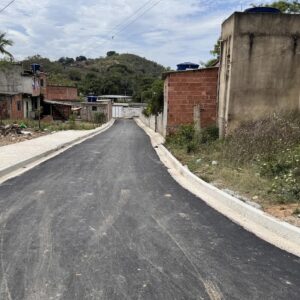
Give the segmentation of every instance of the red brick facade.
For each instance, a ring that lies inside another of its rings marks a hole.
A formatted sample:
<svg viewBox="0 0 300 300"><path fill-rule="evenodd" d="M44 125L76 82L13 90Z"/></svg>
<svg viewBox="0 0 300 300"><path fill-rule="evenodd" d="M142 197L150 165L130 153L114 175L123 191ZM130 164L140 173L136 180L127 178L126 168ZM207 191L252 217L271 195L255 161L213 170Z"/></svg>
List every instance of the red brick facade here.
<svg viewBox="0 0 300 300"><path fill-rule="evenodd" d="M8 96L0 96L0 119L8 119L10 116L10 97Z"/></svg>
<svg viewBox="0 0 300 300"><path fill-rule="evenodd" d="M192 124L195 122L194 111L195 106L200 105L200 112L201 128L202 128L212 125L216 125L217 113L217 95L218 73L218 67L201 69L167 73L165 83L165 106L167 103L167 133L174 131L179 126L185 124Z"/></svg>
<svg viewBox="0 0 300 300"><path fill-rule="evenodd" d="M48 100L62 100L67 101L78 100L78 91L76 87L57 86L53 86L49 85L47 87L46 94L45 98Z"/></svg>
<svg viewBox="0 0 300 300"><path fill-rule="evenodd" d="M13 96L11 100L11 118L14 119L23 119L24 117L23 102L22 98L22 94L18 94L18 95Z"/></svg>

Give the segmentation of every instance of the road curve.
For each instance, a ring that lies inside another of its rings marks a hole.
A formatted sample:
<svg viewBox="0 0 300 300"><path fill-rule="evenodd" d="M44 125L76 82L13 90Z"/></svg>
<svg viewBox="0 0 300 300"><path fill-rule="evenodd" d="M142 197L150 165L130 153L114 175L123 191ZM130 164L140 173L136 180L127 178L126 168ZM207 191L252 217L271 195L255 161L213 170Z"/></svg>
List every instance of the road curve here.
<svg viewBox="0 0 300 300"><path fill-rule="evenodd" d="M132 120L119 120L109 130L66 151L62 154L47 161L24 174L0 185L0 300L87 299L216 299L300 299L300 259L276 248L257 238L215 211L177 184L171 177L151 146L149 138Z"/></svg>

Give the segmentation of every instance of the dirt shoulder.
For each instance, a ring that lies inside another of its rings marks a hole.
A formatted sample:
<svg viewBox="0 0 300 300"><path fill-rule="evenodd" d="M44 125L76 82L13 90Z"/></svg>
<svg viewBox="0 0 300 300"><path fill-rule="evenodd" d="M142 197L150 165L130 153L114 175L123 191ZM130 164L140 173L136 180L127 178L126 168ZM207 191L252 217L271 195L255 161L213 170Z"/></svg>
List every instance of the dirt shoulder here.
<svg viewBox="0 0 300 300"><path fill-rule="evenodd" d="M49 132L39 132L33 131L26 129L26 134L9 134L5 136L1 135L0 138L0 147L25 141L40 137L49 134Z"/></svg>
<svg viewBox="0 0 300 300"><path fill-rule="evenodd" d="M174 155L196 175L205 181L221 189L237 198L278 218L300 227L300 114L292 112L285 115L274 115L263 120L247 122L242 125L224 139L219 139L217 127L203 129L199 132L195 130L193 125L182 125L176 132L167 137L166 146Z"/></svg>
<svg viewBox="0 0 300 300"><path fill-rule="evenodd" d="M279 219L287 222L293 225L300 227L300 213L295 213L300 209L300 205L296 200L288 202L280 201L280 198L270 193L270 189L272 188L272 181L262 177L251 167L240 168L230 167L220 161L215 160L215 153L212 152L204 154L204 152L188 153L185 150L175 146L166 144L167 147L172 153L182 164L187 166L195 175L231 195L257 208L262 210Z"/></svg>

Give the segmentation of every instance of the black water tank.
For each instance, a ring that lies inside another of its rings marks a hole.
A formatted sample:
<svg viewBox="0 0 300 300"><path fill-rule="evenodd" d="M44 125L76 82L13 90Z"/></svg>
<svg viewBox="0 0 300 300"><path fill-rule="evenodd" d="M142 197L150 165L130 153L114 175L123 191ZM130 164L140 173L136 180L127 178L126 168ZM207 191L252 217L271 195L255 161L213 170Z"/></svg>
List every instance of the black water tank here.
<svg viewBox="0 0 300 300"><path fill-rule="evenodd" d="M197 69L200 67L198 66L200 65L189 62L184 62L186 63L182 63L177 65L177 69L178 71L182 71L190 69Z"/></svg>
<svg viewBox="0 0 300 300"><path fill-rule="evenodd" d="M250 13L277 13L277 14L282 12L279 9L271 7L254 7L252 8L246 9L245 12Z"/></svg>

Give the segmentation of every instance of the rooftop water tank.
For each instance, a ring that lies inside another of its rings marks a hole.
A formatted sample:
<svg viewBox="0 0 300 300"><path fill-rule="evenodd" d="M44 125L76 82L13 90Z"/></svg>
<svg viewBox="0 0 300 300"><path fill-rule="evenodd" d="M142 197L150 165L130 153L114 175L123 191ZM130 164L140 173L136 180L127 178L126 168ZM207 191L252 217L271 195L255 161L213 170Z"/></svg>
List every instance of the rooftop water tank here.
<svg viewBox="0 0 300 300"><path fill-rule="evenodd" d="M250 13L277 13L277 14L282 12L279 9L271 7L254 7L252 8L246 9L245 12Z"/></svg>
<svg viewBox="0 0 300 300"><path fill-rule="evenodd" d="M32 64L31 67L32 72L35 73L38 71L40 71L41 67L39 64Z"/></svg>
<svg viewBox="0 0 300 300"><path fill-rule="evenodd" d="M96 96L88 96L87 98L87 102L97 102L98 97Z"/></svg>
<svg viewBox="0 0 300 300"><path fill-rule="evenodd" d="M192 69L197 69L200 67L198 66L200 65L189 62L185 62L177 65L177 69L178 71L182 71Z"/></svg>

